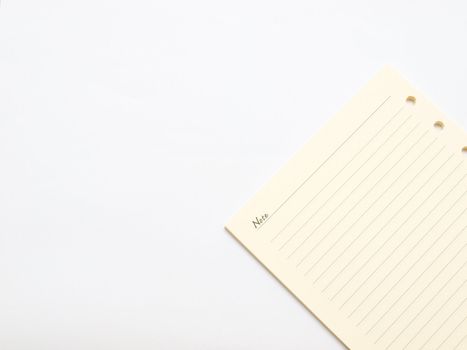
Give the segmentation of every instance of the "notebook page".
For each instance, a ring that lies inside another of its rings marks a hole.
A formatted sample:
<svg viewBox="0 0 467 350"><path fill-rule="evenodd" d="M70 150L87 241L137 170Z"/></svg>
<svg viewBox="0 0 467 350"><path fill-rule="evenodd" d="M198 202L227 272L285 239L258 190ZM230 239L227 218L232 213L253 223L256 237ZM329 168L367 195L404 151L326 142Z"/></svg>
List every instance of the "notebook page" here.
<svg viewBox="0 0 467 350"><path fill-rule="evenodd" d="M226 229L243 245L335 335L349 348L358 350L417 349L467 349L467 147L467 135L392 69L386 67L286 164L226 225Z"/></svg>

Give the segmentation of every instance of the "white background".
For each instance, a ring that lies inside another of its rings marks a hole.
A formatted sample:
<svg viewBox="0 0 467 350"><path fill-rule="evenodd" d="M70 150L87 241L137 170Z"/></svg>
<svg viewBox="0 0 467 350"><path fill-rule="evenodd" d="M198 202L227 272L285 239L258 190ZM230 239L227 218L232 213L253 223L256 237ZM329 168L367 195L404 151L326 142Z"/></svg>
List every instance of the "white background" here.
<svg viewBox="0 0 467 350"><path fill-rule="evenodd" d="M386 63L396 67L460 125L467 127L467 7L464 1L275 1L245 0L230 1L40 1L2 0L0 7L0 350L143 349L343 349L342 345L223 229L223 223Z"/></svg>

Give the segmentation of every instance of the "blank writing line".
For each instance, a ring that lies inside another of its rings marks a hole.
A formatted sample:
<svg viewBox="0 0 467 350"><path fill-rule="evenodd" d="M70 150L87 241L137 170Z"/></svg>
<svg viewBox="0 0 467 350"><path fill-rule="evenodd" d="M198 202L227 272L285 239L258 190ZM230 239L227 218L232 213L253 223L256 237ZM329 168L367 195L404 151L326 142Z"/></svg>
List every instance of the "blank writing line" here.
<svg viewBox="0 0 467 350"><path fill-rule="evenodd" d="M344 216L322 237L318 243L314 245L300 261L297 267L309 257L317 247L319 247L334 229L339 226L352 211L361 203L364 198L369 195L386 176L390 172L399 164L402 159L406 157L409 152L415 147L426 134L425 133L406 151L404 155L395 162L364 195L357 201L356 201L352 208L348 210ZM335 243L331 245L331 248L355 225L390 188L395 182L389 186L367 209L338 239ZM383 162L390 156L391 152L377 165L374 170L369 173L356 187L351 194L364 183ZM305 274L306 275L314 268L329 251L316 260L316 261ZM325 220L325 221L351 196L349 195L337 206ZM419 126L417 125L396 147L395 149Z"/></svg>
<svg viewBox="0 0 467 350"><path fill-rule="evenodd" d="M466 339L467 341L467 335L465 335L457 344L454 348L454 350L460 349L460 345L462 345L462 344Z"/></svg>
<svg viewBox="0 0 467 350"><path fill-rule="evenodd" d="M340 190L368 163L370 159L374 157L387 142L401 129L412 116L409 116L373 153L361 165L350 177L348 177L344 183L340 185L338 189L313 213L297 231L283 244L279 250L283 249L310 221ZM288 257L289 258L295 254L302 245L306 243L321 225L324 221L320 225L313 230L290 254ZM374 168L372 172L373 172L392 154L388 152L388 155ZM399 142L398 146L416 129L417 125ZM349 196L358 188L363 181L358 185L356 186Z"/></svg>
<svg viewBox="0 0 467 350"><path fill-rule="evenodd" d="M378 266L359 286L346 301L342 304L340 308L341 308L362 288L366 283L390 258L407 240L418 227L437 209L439 204L443 202L454 190L457 186L465 177L465 174L462 179L446 193L442 200L435 204L435 205L427 214L423 219L418 222L415 226L405 237L399 244L396 248L393 249L390 253ZM412 213L405 222L398 227L394 233L399 231L412 216ZM354 311L347 317L351 317L356 310L362 305L366 298L354 309ZM441 183L430 195L429 197L440 188L443 183ZM425 202L421 202L420 206L417 207L414 212L418 211L418 210ZM379 285L370 293L370 295L376 289Z"/></svg>
<svg viewBox="0 0 467 350"><path fill-rule="evenodd" d="M388 141L394 136L411 117L409 116L382 144L378 146L376 150L363 162L357 170L353 172L351 176L350 176L336 189L332 195L328 197L314 213L294 232L282 245L279 250L281 250L301 231L316 215L344 186L363 168L363 166L367 164L371 158L373 158ZM291 257L295 253L297 249L296 249L288 256ZM316 230L316 228L307 238L311 237Z"/></svg>
<svg viewBox="0 0 467 350"><path fill-rule="evenodd" d="M432 333L425 343L422 345L420 349L423 349L440 329L444 326L449 319L463 306L467 300L467 298L465 298L460 305L455 308L452 312L441 324L436 330L436 331ZM462 320L461 324L463 322Z"/></svg>
<svg viewBox="0 0 467 350"><path fill-rule="evenodd" d="M425 151L423 151L416 159L415 161L410 163L408 167L402 172L400 174L368 207L344 232L340 235L318 259L316 259L312 266L308 270L305 275L306 275L316 267L319 263L340 241L374 206L399 180L412 165L418 161ZM374 188L399 164L402 159L406 157L409 153L418 143L426 134L423 134L421 138L417 140L397 162L382 176L381 177L360 200L355 202L354 206L345 214L343 219L340 220L338 224L333 227L332 230L336 227L346 218L349 213L353 211ZM323 239L314 246L312 250L310 250L303 260L309 256L310 256L312 252L319 244L323 242ZM364 230L360 231L360 235L366 231ZM313 282L316 283L317 279ZM435 139L433 143L436 141Z"/></svg>
<svg viewBox="0 0 467 350"><path fill-rule="evenodd" d="M467 320L467 316L458 323L458 324L450 333L441 343L436 349L436 350L440 349L443 344L450 338L461 325L463 323Z"/></svg>
<svg viewBox="0 0 467 350"><path fill-rule="evenodd" d="M407 293L435 263L441 256L455 241L463 232L465 228L458 233L458 234L437 256L425 269L410 285L393 303L390 307L386 309L384 313L380 317L367 332L368 335L380 321L389 313L393 308ZM431 280L420 292L419 295L421 295L440 275L450 264L462 252L465 247L465 244L437 274ZM380 336L376 342L378 342L395 322L401 317L403 313L400 313L398 317L394 321ZM407 305L412 305L416 300L418 296L417 296ZM397 281L396 286L408 273L407 271L402 278ZM421 259L414 263L408 271L410 271ZM378 306L385 297L384 297L378 302ZM443 234L447 232L449 230L445 230ZM388 289L393 289L394 285L393 287ZM453 223L449 228L452 227Z"/></svg>
<svg viewBox="0 0 467 350"><path fill-rule="evenodd" d="M383 278L377 285L362 301L349 315L350 318L361 306L386 279L389 276L395 271L406 258L423 240L426 236L426 232L421 238L409 251ZM427 232L431 232L441 221L457 204L464 196L467 192L466 190L449 208L436 222ZM385 263L394 253L394 252L398 250L406 240L420 225L419 223L411 232L391 253L385 260ZM432 210L427 217L425 217L422 221L426 218L431 215L433 210ZM358 289L362 287L361 284ZM378 268L382 265L379 265L378 267ZM437 207L433 208L436 209Z"/></svg>
<svg viewBox="0 0 467 350"><path fill-rule="evenodd" d="M318 171L340 150L359 130L363 127L363 125L367 123L376 113L392 96L388 96L364 121L358 126L356 130L343 141L318 167L318 168L301 183L269 216L258 229L259 230L265 226L266 222L270 220L273 216L275 214L297 193Z"/></svg>
<svg viewBox="0 0 467 350"><path fill-rule="evenodd" d="M402 294L400 294L396 301L388 308L385 311L382 315L373 325L367 332L368 335L380 321L383 317L387 315L388 313L406 294L420 279L434 264L444 253L459 237L464 231L466 227L464 227L451 241L431 262L425 269L411 284ZM419 293L408 305L407 308L412 305L417 299L441 274L458 255L462 252L465 247L465 245L451 259L423 289ZM467 209L467 207L462 213L438 238L421 256L399 280L396 284L392 286L389 290L393 290L394 288L408 273L421 259L439 240L453 225L457 221L460 216L464 214ZM399 315L393 322L379 337L376 342L378 342L403 314L404 313L400 313ZM383 297L378 303L377 305L381 303ZM373 308L369 313L375 309Z"/></svg>
<svg viewBox="0 0 467 350"><path fill-rule="evenodd" d="M433 178L444 166L454 155L449 158L434 172L431 175L422 186L419 187L416 191L397 211L380 229L377 233L373 235L371 239L367 241L367 242L352 258L336 275L326 286L322 291L323 292L329 288L334 282L355 260L374 240L393 220L420 192ZM408 182L401 192L406 190L417 177L425 170L427 166L431 164L434 159L440 154L445 147L443 146L439 152L418 172L410 182ZM359 273L368 263L372 258L378 254L380 250L384 247L385 243L392 237L390 236L387 241L382 244L373 254L360 268L355 274L355 275ZM331 299L332 301L342 290L352 280L348 280L334 295ZM396 196L394 200L398 197Z"/></svg>
<svg viewBox="0 0 467 350"><path fill-rule="evenodd" d="M344 166L341 170L336 173L329 182L318 191L303 207L297 214L293 216L275 236L271 239L271 243L275 241L284 231L310 204L340 175L343 170L357 158L382 131L386 129L387 125L403 110L405 106L404 106L398 110L393 116L393 117L389 119L367 143L356 153L354 155Z"/></svg>
<svg viewBox="0 0 467 350"><path fill-rule="evenodd" d="M315 280L314 284L318 282L320 278L326 274L327 272L347 251L368 229L390 206L405 190L415 179L419 175L415 175L409 183L395 196L392 199L371 221L340 253L336 257L321 273ZM382 197L394 184L398 183L401 177L406 174L409 168L411 168L427 151L436 141L435 139L413 160L405 170L400 173L400 174L391 184L381 195L378 199ZM417 174L420 174L438 155L441 151L434 156ZM372 208L376 202L375 200L368 208ZM368 210L363 214L364 216Z"/></svg>
<svg viewBox="0 0 467 350"><path fill-rule="evenodd" d="M369 263L385 246L394 236L418 211L438 190L445 182L457 169L457 167L447 175L427 197L422 201L420 201L419 205L409 214L404 222L394 231L372 255L347 281L334 295L331 299L332 300L348 285L365 267L369 265ZM358 291L357 289L346 299L339 309L342 309L346 304ZM376 272L376 270L372 270L374 271L367 277L363 283L366 283ZM417 192L416 194L430 181L428 180ZM415 195L409 199L409 203L413 199ZM452 192L457 185L452 188L450 192ZM432 211L436 209L436 205L432 210ZM429 213L427 217L431 214ZM407 203L403 205L405 206Z"/></svg>
<svg viewBox="0 0 467 350"><path fill-rule="evenodd" d="M372 293L387 279L400 265L414 250L426 237L425 233L420 239L404 256L384 277L378 284L363 300L352 312L349 316L350 317L356 312L363 303L363 302L367 300ZM454 203L436 222L427 232L431 232L448 213L452 210L467 192L466 190ZM389 288L387 293L383 298L393 289ZM391 253L390 256L401 246L399 245L396 250ZM361 320L358 325L362 322Z"/></svg>
<svg viewBox="0 0 467 350"><path fill-rule="evenodd" d="M431 298L419 311L402 329L395 338L391 341L387 347L388 348L395 342L422 313L440 294L458 274L467 264L466 260L463 265L460 266L457 270ZM405 312L414 304L410 303L408 305L395 321L387 328L386 333L401 316L405 314ZM427 289L423 289L417 296L415 300L419 298Z"/></svg>
<svg viewBox="0 0 467 350"><path fill-rule="evenodd" d="M453 294L451 294L448 298L422 326L418 330L412 337L409 341L403 348L403 350L407 348L409 345L421 332L434 318L457 294L463 287L466 284L467 280L465 280L456 290ZM390 348L388 346L386 349Z"/></svg>
<svg viewBox="0 0 467 350"><path fill-rule="evenodd" d="M402 349L406 349L409 345L420 333L426 327L428 323L430 323L441 310L450 302L452 298L454 298L457 294L465 285L467 281L464 281L456 290L453 294L451 294L447 300L443 303L427 321L423 324L409 341ZM386 349L390 348L388 346Z"/></svg>
<svg viewBox="0 0 467 350"><path fill-rule="evenodd" d="M399 279L398 281L389 288L386 293L375 305L362 319L357 325L357 326L361 324L377 306L379 306L381 303L395 288L426 255L428 251L432 249L451 228L457 221L463 215L467 209L466 207L458 216L444 231L444 232L437 237L432 243L418 258L415 263L413 263ZM433 265L452 244L463 232L465 228L464 227L452 240L431 262L425 269L422 273L417 276L403 293L399 295L398 299L391 305L373 325L368 331L367 334L373 330L374 328L381 320L405 295L420 279Z"/></svg>

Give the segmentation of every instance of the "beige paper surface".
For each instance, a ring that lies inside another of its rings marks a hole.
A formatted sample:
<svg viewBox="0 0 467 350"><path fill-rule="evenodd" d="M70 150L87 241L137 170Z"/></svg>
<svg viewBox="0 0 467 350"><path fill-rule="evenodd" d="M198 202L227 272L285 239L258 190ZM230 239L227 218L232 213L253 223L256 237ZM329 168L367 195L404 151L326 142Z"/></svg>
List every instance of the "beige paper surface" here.
<svg viewBox="0 0 467 350"><path fill-rule="evenodd" d="M462 151L467 144L467 134L449 120L395 71L386 67L285 165L227 224L226 228L332 332L349 348L355 350L404 349L467 349L467 153Z"/></svg>

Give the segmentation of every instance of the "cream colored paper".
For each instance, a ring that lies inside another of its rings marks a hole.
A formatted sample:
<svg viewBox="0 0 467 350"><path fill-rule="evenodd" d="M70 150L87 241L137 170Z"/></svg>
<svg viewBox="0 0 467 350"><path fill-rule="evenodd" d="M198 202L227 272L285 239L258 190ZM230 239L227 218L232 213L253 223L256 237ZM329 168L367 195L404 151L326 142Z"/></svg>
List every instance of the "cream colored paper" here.
<svg viewBox="0 0 467 350"><path fill-rule="evenodd" d="M225 227L332 332L349 348L355 350L418 349L467 349L467 154L461 150L467 145L467 135L393 70L386 67L297 154L231 220Z"/></svg>

